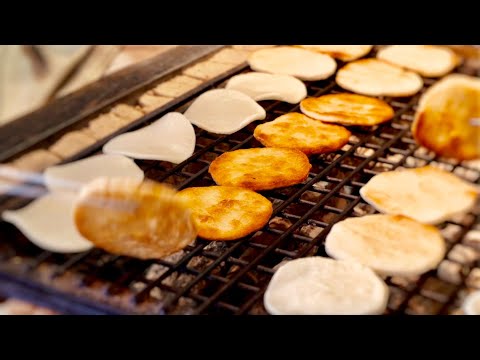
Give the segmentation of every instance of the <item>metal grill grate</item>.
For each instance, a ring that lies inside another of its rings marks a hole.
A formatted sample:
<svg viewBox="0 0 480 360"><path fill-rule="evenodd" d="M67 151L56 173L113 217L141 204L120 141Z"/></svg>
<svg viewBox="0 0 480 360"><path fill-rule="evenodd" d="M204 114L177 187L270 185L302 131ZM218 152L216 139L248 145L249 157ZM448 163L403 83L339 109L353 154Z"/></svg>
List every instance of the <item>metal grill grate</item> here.
<svg viewBox="0 0 480 360"><path fill-rule="evenodd" d="M282 189L260 192L274 204L274 212L270 221L263 229L239 241L211 242L199 239L183 251L162 260L144 261L107 254L97 249L77 255L60 255L42 251L31 244L10 224L0 223L0 288L19 293L29 288L28 298L34 296L45 304L63 306L64 312L85 313L221 314L266 314L263 304L263 294L276 266L285 260L314 255L326 256L322 243L334 223L347 217L375 213L374 209L360 199L359 190L374 174L402 167L414 167L430 164L442 167L474 183L480 183L480 167L478 163L461 163L439 158L415 144L409 132L419 94L410 98L384 98L396 111L392 121L374 128L351 129L354 135L345 147L333 153L310 157L312 167L309 177L304 183ZM480 205L471 213L440 225L449 247L446 258L437 269L415 279L393 277L385 279L391 290L387 313L426 314L455 314L467 292L480 287ZM221 137L196 128L197 142L194 156L179 165L155 161L136 161L148 178L172 184L178 188L215 185L207 171L211 161L226 151L261 146L253 137L253 130L261 122L256 122L234 134ZM299 110L299 106L276 101L262 101L268 122L285 113ZM328 93L345 92L331 80L307 83L309 97ZM225 79L216 79L209 88L224 86ZM169 110L183 112L190 103L186 102L179 108ZM425 79L424 92L435 80ZM250 71L244 67L237 72ZM61 304L54 301L66 300Z"/></svg>

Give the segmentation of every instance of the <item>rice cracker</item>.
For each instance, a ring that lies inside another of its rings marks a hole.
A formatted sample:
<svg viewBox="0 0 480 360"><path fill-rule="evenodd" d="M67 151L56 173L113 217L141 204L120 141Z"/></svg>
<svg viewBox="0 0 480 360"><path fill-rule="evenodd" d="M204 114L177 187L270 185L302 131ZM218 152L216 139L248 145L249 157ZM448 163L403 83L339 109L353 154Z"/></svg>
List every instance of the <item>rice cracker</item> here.
<svg viewBox="0 0 480 360"><path fill-rule="evenodd" d="M416 72L425 77L440 77L452 71L458 65L458 58L454 51L446 47L427 45L395 45L388 46L378 51L377 58L390 63Z"/></svg>
<svg viewBox="0 0 480 360"><path fill-rule="evenodd" d="M175 197L176 191L167 185L147 180L139 184L138 179L100 177L94 180L83 187L75 204L74 219L77 228L80 234L100 248L114 254L135 257L141 259L156 259L165 257L183 249L196 238L196 231L190 211L181 200Z"/></svg>
<svg viewBox="0 0 480 360"><path fill-rule="evenodd" d="M308 176L311 165L306 155L298 150L278 148L254 148L250 149L244 149L228 152L223 154L214 160L210 165L209 172L214 180L218 185L235 186L247 188L253 190L267 190L284 187L303 182Z"/></svg>
<svg viewBox="0 0 480 360"><path fill-rule="evenodd" d="M316 256L317 257L302 258L289 261L277 270L271 280L264 295L264 304L267 311L272 315L373 315L382 314L386 309L388 298L388 287L372 270L358 263L337 260Z"/></svg>
<svg viewBox="0 0 480 360"><path fill-rule="evenodd" d="M338 71L336 77L336 81L338 85L347 90L357 93L369 96L380 96L403 97L411 96L420 91L423 85L423 81L421 77L415 73L376 59L361 59L347 64Z"/></svg>
<svg viewBox="0 0 480 360"><path fill-rule="evenodd" d="M248 58L248 62L251 68L256 71L277 74L290 75L302 80L306 80L313 81L325 79L334 74L337 66L333 58L328 55L317 53L303 49L291 46L279 46L281 47L268 48L255 51Z"/></svg>
<svg viewBox="0 0 480 360"><path fill-rule="evenodd" d="M239 239L263 227L269 220L273 210L271 202L261 195L255 192L244 188L225 186L212 186L210 187L198 187L188 188L179 192L176 197L181 198L192 212L194 221L198 231L198 235L204 239L222 241Z"/></svg>
<svg viewBox="0 0 480 360"><path fill-rule="evenodd" d="M444 257L446 250L445 242L438 229L430 225L422 224L402 215L390 215L377 214L347 219L335 224L326 238L325 248L328 255L339 260L359 262L384 276L418 276L437 267Z"/></svg>
<svg viewBox="0 0 480 360"><path fill-rule="evenodd" d="M351 134L347 129L342 126L327 124L312 119L305 115L296 112L283 115L272 121L257 126L254 132L255 138L265 146L271 147L297 149L308 155L325 153L337 150L343 147L348 141Z"/></svg>
<svg viewBox="0 0 480 360"><path fill-rule="evenodd" d="M300 106L301 111L306 115L312 118L326 122L330 122L350 126L374 126L392 119L394 115L394 111L390 105L383 101L378 99L361 95L346 93L330 94L317 97L312 97L302 100Z"/></svg>
<svg viewBox="0 0 480 360"><path fill-rule="evenodd" d="M456 74L452 74L439 81L427 90L422 96L411 128L413 137L419 144L441 156L454 158L458 160L472 160L480 158L480 126L474 124L474 119L480 119L480 79L471 76Z"/></svg>
<svg viewBox="0 0 480 360"><path fill-rule="evenodd" d="M375 176L359 190L363 199L379 211L390 214L404 215L423 223L430 224L437 224L449 219L454 215L463 213L473 208L479 191L472 185L453 174L432 166L384 172Z"/></svg>

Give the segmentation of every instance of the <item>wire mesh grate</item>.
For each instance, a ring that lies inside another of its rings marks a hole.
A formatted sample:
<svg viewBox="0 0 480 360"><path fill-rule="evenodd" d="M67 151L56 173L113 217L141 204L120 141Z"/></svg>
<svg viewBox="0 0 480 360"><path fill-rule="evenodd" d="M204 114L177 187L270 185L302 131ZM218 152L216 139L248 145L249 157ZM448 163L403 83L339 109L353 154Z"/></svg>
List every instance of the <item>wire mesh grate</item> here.
<svg viewBox="0 0 480 360"><path fill-rule="evenodd" d="M274 211L270 221L264 228L243 239L227 242L211 242L199 239L182 251L161 260L144 261L107 254L98 249L76 255L61 255L42 251L34 246L10 224L0 223L0 272L41 284L54 291L55 296L73 295L77 299L90 299L95 304L107 304L120 313L177 314L266 314L263 304L263 294L274 271L282 262L301 257L315 255L326 256L323 243L333 224L347 217L376 213L374 209L360 198L359 189L375 174L403 167L415 167L431 164L452 172L473 183L480 183L480 167L478 162L458 162L441 158L417 145L411 136L410 127L419 97L435 80L425 78L425 86L418 95L408 98L384 98L396 111L392 121L372 128L360 127L352 130L353 135L347 145L335 152L310 157L312 168L308 177L303 183L286 188L260 192L273 203ZM417 278L389 277L385 279L390 289L387 314L456 314L466 294L480 287L480 208L478 205L472 212L439 225L449 248L445 258L438 268ZM167 162L151 161L135 161L144 171L147 178L171 184L178 188L215 185L208 173L209 164L225 151L262 146L253 138L253 130L259 123L270 121L283 114L299 110L299 106L277 101L260 101L268 114L264 121L256 122L231 135L216 135L196 128L197 140L194 156L177 166ZM327 80L306 83L309 96L343 92L331 78ZM168 110L183 112L191 102L192 97L179 107ZM226 79L216 79L209 88L223 87ZM250 71L244 67L239 72Z"/></svg>

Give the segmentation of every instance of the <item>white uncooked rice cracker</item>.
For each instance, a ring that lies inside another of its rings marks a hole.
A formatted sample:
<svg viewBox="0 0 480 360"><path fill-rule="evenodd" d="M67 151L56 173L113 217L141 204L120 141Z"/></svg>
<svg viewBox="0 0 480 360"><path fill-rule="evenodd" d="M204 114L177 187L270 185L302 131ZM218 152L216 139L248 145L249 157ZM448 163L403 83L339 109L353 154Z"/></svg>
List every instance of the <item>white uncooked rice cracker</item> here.
<svg viewBox="0 0 480 360"><path fill-rule="evenodd" d="M376 214L353 218L349 218L335 224L326 238L325 248L328 255L336 259L359 262L371 268L382 276L403 276L407 277L420 275L437 267L443 258L446 250L445 242L438 229L432 226L419 223L409 218L399 215L390 215Z"/></svg>
<svg viewBox="0 0 480 360"><path fill-rule="evenodd" d="M161 118L150 125L133 132L122 134L112 139L104 145L103 152L107 154L121 154L136 159L155 160L168 161L174 163L180 163L190 157L194 151L196 140L195 132L189 120L182 114L176 112L172 112L165 115Z"/></svg>
<svg viewBox="0 0 480 360"><path fill-rule="evenodd" d="M454 51L446 47L427 45L393 45L381 49L377 54L377 58L398 66L414 71L426 77L440 77L452 71L458 63L457 56Z"/></svg>
<svg viewBox="0 0 480 360"><path fill-rule="evenodd" d="M267 311L273 315L373 315L382 314L386 308L388 297L388 287L373 271L359 263L335 260L322 257L311 257L292 260L283 265L276 271L269 284L264 296L264 304Z"/></svg>
<svg viewBox="0 0 480 360"><path fill-rule="evenodd" d="M347 64L338 71L336 77L336 81L338 85L347 90L357 93L370 96L383 96L402 97L411 96L417 93L423 87L423 80L419 75L413 72L377 59L361 59Z"/></svg>
<svg viewBox="0 0 480 360"><path fill-rule="evenodd" d="M8 210L3 212L2 217L4 220L13 224L33 243L37 246L45 250L60 253L70 253L83 252L92 248L93 244L88 241L80 235L75 226L73 219L73 206L75 199L75 195L71 193L58 192L49 194L35 200L26 206L18 210Z"/></svg>
<svg viewBox="0 0 480 360"><path fill-rule="evenodd" d="M451 173L432 166L426 166L419 168L384 172L375 176L364 186L359 191L364 200L381 212L389 214L395 214L407 216L420 222L428 224L437 224L469 210L474 207L479 190L474 186Z"/></svg>
<svg viewBox="0 0 480 360"><path fill-rule="evenodd" d="M289 75L282 75L257 72L249 72L251 73L240 74L230 78L226 86L227 89L236 90L241 92L249 96L255 101L268 100L276 100L283 101L294 104L294 103L298 103L307 96L307 90L305 84L301 81L294 77Z"/></svg>
<svg viewBox="0 0 480 360"><path fill-rule="evenodd" d="M295 47L283 46L278 47L263 49L255 51L249 56L248 61L251 68L256 71L277 74L290 75L302 80L313 81L326 79L335 73L337 65L334 59L328 55L319 53Z"/></svg>
<svg viewBox="0 0 480 360"><path fill-rule="evenodd" d="M225 89L215 89L206 92L199 96L190 106L183 115L193 124L207 131L218 134L231 134L241 129L256 120L263 120L266 116L265 110L251 98L240 91Z"/></svg>
<svg viewBox="0 0 480 360"><path fill-rule="evenodd" d="M102 154L93 156L66 164L47 168L44 173L45 184L50 191L60 191L64 190L79 191L81 186L93 180L98 177L127 177L137 179L139 183L144 179L144 172L135 164L133 160L121 155L108 155Z"/></svg>

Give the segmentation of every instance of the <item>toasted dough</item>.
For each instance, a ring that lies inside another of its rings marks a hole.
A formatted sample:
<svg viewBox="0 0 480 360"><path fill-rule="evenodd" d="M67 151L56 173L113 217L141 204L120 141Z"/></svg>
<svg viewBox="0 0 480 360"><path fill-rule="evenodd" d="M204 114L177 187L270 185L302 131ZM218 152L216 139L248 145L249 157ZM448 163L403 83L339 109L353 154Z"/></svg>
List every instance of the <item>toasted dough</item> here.
<svg viewBox="0 0 480 360"><path fill-rule="evenodd" d="M194 221L200 237L210 240L217 240L219 241L239 239L263 227L269 220L273 210L271 202L261 195L253 191L243 188L224 186L212 186L210 187L195 187L186 189L179 192L176 196L181 198L192 212Z"/></svg>
<svg viewBox="0 0 480 360"><path fill-rule="evenodd" d="M245 149L224 153L212 162L209 171L217 185L235 186L247 188L253 190L266 190L284 187L296 184L305 180L308 176L311 166L307 156L303 153L297 150L277 148L254 148L250 149Z"/></svg>
<svg viewBox="0 0 480 360"><path fill-rule="evenodd" d="M339 70L336 76L336 82L344 89L360 94L372 96L383 96L402 97L411 96L417 93L423 87L423 81L421 77L415 73L376 59L362 59L349 63Z"/></svg>
<svg viewBox="0 0 480 360"><path fill-rule="evenodd" d="M373 315L382 314L386 309L388 298L388 287L372 270L360 264L354 262L340 261L322 257L311 257L292 260L281 266L272 277L264 296L264 304L267 311L273 315Z"/></svg>
<svg viewBox="0 0 480 360"><path fill-rule="evenodd" d="M355 60L364 56L370 52L373 46L371 45L298 45L305 49L327 54L335 58L339 59L346 62Z"/></svg>
<svg viewBox="0 0 480 360"><path fill-rule="evenodd" d="M319 154L334 151L343 147L348 141L351 134L347 129L342 126L327 124L312 119L305 115L298 113L288 113L279 117L273 121L262 124L256 127L254 134L255 138L265 146L270 147L287 148L299 150L308 155L313 154Z"/></svg>
<svg viewBox="0 0 480 360"><path fill-rule="evenodd" d="M458 160L472 160L480 157L480 126L475 126L472 119L480 117L480 79L466 75L452 74L441 80L426 91L421 97L412 126L412 135L418 143L439 155L454 158Z"/></svg>
<svg viewBox="0 0 480 360"><path fill-rule="evenodd" d="M197 235L191 214L183 202L175 197L176 191L169 186L151 181L144 181L140 185L136 179L116 178L98 178L83 187L75 205L74 220L77 228L82 235L98 247L115 254L130 256L142 259L155 259L165 257L182 249L193 241Z"/></svg>
<svg viewBox="0 0 480 360"><path fill-rule="evenodd" d="M446 47L426 45L393 45L381 49L377 54L377 58L390 63L416 72L427 77L440 77L452 71L458 63L458 58L454 51Z"/></svg>
<svg viewBox="0 0 480 360"><path fill-rule="evenodd" d="M251 68L256 71L277 74L290 75L302 80L320 80L325 79L333 75L336 69L336 62L329 55L321 54L295 47L282 46L278 47L263 49L255 51L249 56L248 61Z"/></svg>
<svg viewBox="0 0 480 360"><path fill-rule="evenodd" d="M394 111L390 105L383 101L375 98L359 95L346 93L330 94L321 96L316 98L312 97L305 99L301 102L300 108L303 113L312 118L323 121L355 126L373 126L390 120L394 115Z"/></svg>
<svg viewBox="0 0 480 360"><path fill-rule="evenodd" d="M418 276L436 267L444 257L446 249L445 243L438 229L430 225L424 225L404 216L376 214L355 218L349 218L335 224L326 238L325 248L328 255L339 260L354 261L361 263L382 275L393 276Z"/></svg>
<svg viewBox="0 0 480 360"><path fill-rule="evenodd" d="M364 200L380 211L386 213L404 215L423 223L436 224L444 221L457 214L465 212L472 208L475 204L478 193L474 186L462 180L453 174L431 166L380 173L372 178L366 185L361 188L360 193Z"/></svg>

